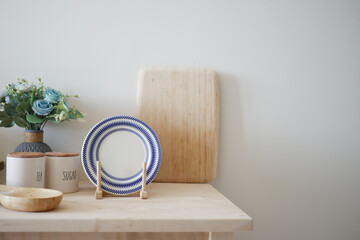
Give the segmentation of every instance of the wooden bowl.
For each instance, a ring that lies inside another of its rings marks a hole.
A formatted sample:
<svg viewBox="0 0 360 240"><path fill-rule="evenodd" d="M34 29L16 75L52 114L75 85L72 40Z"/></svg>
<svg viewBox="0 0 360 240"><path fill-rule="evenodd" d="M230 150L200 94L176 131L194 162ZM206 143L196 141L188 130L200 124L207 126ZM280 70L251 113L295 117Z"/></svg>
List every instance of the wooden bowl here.
<svg viewBox="0 0 360 240"><path fill-rule="evenodd" d="M27 188L8 186L0 185L0 203L6 208L18 211L36 212L47 211L51 210L55 208L59 205L62 200L63 193L59 191L50 189L36 188Z"/></svg>

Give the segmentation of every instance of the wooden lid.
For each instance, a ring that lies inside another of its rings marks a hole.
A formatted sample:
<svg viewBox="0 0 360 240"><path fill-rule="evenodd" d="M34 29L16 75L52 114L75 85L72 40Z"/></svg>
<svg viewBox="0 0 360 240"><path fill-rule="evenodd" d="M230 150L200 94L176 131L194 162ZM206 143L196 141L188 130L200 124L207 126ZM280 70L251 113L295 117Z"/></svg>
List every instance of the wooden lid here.
<svg viewBox="0 0 360 240"><path fill-rule="evenodd" d="M36 158L45 157L45 154L40 152L12 152L14 153L10 153L9 152L8 157L17 158Z"/></svg>
<svg viewBox="0 0 360 240"><path fill-rule="evenodd" d="M51 157L75 157L79 156L79 153L71 152L49 152L45 153L46 156Z"/></svg>

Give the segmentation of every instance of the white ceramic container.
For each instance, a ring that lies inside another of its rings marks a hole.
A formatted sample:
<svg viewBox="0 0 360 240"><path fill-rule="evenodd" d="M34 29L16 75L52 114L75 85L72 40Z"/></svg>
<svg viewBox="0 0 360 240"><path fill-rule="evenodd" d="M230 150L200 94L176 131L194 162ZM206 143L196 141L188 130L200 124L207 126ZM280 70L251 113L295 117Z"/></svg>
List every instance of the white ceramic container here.
<svg viewBox="0 0 360 240"><path fill-rule="evenodd" d="M78 191L79 177L79 173L80 159L78 153L64 152L47 152L46 155L46 175L45 184L46 188L58 190L64 193L69 193Z"/></svg>
<svg viewBox="0 0 360 240"><path fill-rule="evenodd" d="M9 153L7 157L6 170L6 184L9 186L27 187L44 188L45 186L45 154L37 152L15 152L13 153Z"/></svg>

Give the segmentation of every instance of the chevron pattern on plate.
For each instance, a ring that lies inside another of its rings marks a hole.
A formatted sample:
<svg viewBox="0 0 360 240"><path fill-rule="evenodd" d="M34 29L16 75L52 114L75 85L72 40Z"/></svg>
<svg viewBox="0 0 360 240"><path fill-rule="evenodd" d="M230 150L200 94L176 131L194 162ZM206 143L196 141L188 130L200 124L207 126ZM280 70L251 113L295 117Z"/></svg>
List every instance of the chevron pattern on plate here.
<svg viewBox="0 0 360 240"><path fill-rule="evenodd" d="M101 121L92 128L86 137L83 144L81 157L82 159L82 164L86 174L92 183L95 185L97 184L96 175L96 162L99 161L99 151L102 141L110 135L119 131L127 131L134 134L140 138L146 150L146 159L143 160L147 162L146 181L147 185L154 179L159 170L161 162L161 147L158 139L153 130L146 124L140 120L129 116L112 116ZM117 195L125 195L137 192L141 189L142 179L142 172L140 168L138 172L131 176L114 176L110 174L102 167L101 172L101 184L103 190L109 193Z"/></svg>

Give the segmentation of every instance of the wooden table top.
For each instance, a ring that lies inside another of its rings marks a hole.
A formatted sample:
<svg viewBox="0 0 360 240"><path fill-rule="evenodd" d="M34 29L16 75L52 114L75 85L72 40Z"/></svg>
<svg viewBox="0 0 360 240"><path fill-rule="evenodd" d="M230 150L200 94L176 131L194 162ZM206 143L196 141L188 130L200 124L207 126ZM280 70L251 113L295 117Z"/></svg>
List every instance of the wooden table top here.
<svg viewBox="0 0 360 240"><path fill-rule="evenodd" d="M96 200L94 195L95 187L86 182L81 182L79 193L65 194L62 201L57 209L47 212L33 213L13 211L0 206L0 232L225 232L248 231L252 229L252 219L240 209L209 184L186 184L164 183L153 183L148 186L149 199L142 200L138 197L106 197L102 199Z"/></svg>

